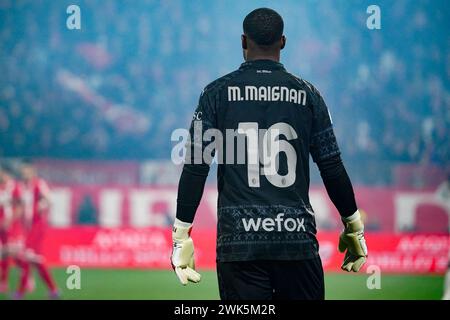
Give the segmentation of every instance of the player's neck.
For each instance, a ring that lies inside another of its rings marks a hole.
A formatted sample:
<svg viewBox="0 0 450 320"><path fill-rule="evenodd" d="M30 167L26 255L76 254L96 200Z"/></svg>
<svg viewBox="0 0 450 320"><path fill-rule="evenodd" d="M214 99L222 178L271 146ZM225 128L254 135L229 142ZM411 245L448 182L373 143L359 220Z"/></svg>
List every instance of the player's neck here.
<svg viewBox="0 0 450 320"><path fill-rule="evenodd" d="M271 60L276 62L280 62L280 52L271 54L256 52L249 52L248 50L246 57L246 61L263 60Z"/></svg>

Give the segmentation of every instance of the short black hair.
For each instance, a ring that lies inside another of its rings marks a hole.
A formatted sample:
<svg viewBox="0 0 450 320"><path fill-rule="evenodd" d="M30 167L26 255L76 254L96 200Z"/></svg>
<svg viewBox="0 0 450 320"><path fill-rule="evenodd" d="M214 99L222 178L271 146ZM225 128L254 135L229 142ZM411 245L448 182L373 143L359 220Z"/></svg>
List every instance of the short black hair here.
<svg viewBox="0 0 450 320"><path fill-rule="evenodd" d="M258 45L265 46L269 46L280 40L283 34L284 24L282 17L278 13L272 9L268 8L258 8L249 13L245 18L243 22L243 28L244 34L252 40Z"/></svg>

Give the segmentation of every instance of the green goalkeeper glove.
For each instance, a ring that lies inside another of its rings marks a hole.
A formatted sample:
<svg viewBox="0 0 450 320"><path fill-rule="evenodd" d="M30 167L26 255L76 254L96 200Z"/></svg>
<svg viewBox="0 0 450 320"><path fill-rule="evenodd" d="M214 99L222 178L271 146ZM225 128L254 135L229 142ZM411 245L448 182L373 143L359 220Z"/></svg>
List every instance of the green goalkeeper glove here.
<svg viewBox="0 0 450 320"><path fill-rule="evenodd" d="M345 227L343 232L341 233L339 241L339 252L346 252L343 264L342 263L341 269L349 272L351 271L358 272L365 262L368 254L367 248L364 236L364 226L358 210L352 215L342 219Z"/></svg>
<svg viewBox="0 0 450 320"><path fill-rule="evenodd" d="M175 218L175 221L172 232L173 248L171 259L171 263L173 268L181 283L185 286L190 281L195 283L199 282L201 278L200 274L195 271L194 254L194 246L192 238L190 236L190 232L192 228L192 224L183 222Z"/></svg>

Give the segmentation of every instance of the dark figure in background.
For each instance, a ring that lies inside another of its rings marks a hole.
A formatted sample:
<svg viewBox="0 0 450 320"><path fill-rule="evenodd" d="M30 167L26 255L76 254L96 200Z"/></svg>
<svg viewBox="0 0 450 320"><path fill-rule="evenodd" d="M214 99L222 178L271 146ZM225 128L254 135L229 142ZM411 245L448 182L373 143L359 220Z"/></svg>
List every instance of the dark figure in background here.
<svg viewBox="0 0 450 320"><path fill-rule="evenodd" d="M90 195L85 195L82 202L79 207L78 211L77 220L77 224L82 225L97 225L98 223L97 214L97 210Z"/></svg>

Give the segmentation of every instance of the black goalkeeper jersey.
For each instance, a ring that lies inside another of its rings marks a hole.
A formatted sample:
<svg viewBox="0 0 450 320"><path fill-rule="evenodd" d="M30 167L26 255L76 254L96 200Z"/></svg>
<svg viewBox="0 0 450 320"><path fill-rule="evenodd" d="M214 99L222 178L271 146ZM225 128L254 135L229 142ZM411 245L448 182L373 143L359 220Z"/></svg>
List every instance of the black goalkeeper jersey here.
<svg viewBox="0 0 450 320"><path fill-rule="evenodd" d="M328 110L320 94L310 83L287 72L281 63L269 60L256 60L243 63L239 69L209 84L202 93L190 129L190 140L184 169L195 175L206 175L209 169L210 159L214 154L218 164L218 194L217 261L274 260L298 260L318 257L318 246L314 213L309 200L309 153L315 162L339 155L339 151Z"/></svg>

